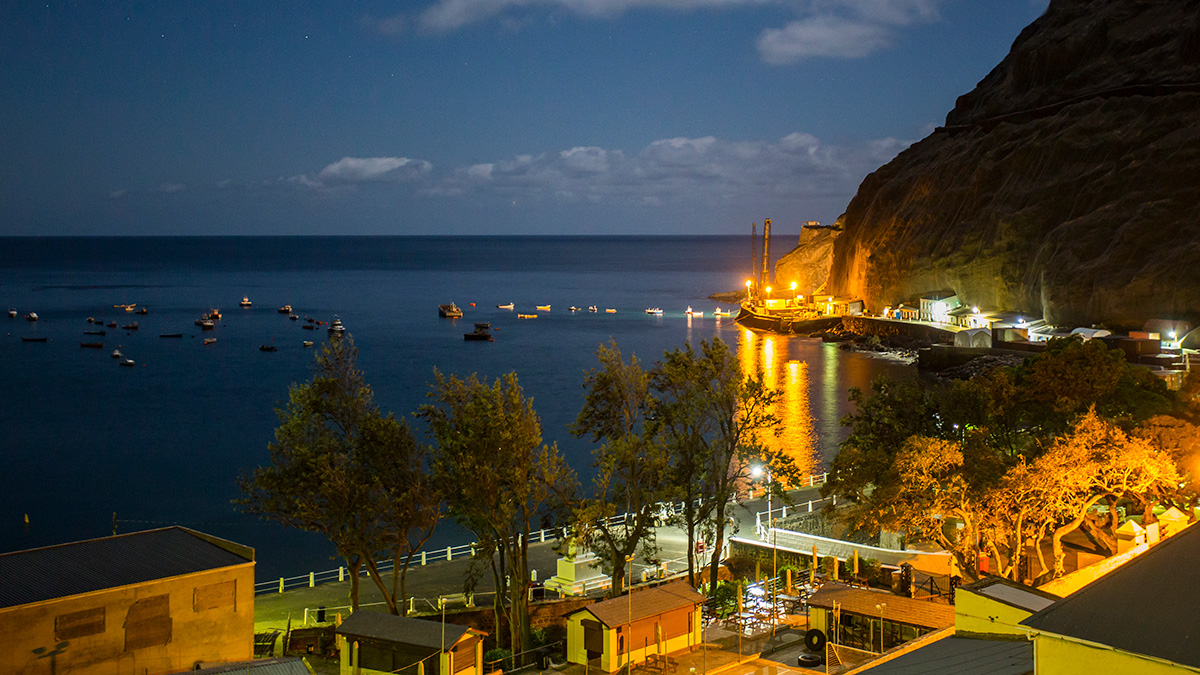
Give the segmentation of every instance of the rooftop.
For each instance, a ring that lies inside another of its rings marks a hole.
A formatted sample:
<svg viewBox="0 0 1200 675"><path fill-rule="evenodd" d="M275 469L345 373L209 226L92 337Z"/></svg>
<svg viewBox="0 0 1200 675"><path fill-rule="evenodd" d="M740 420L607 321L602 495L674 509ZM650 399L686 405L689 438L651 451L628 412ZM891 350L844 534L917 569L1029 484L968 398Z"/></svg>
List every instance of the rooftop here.
<svg viewBox="0 0 1200 675"><path fill-rule="evenodd" d="M807 599L807 604L811 607L833 609L835 603L844 612L875 617L882 615L884 620L925 628L943 628L954 624L954 608L948 604L926 600L919 600L880 591L857 588L835 583L827 583Z"/></svg>
<svg viewBox="0 0 1200 675"><path fill-rule="evenodd" d="M1027 640L987 640L950 636L934 641L865 670L871 675L1025 675L1033 672L1033 644Z"/></svg>
<svg viewBox="0 0 1200 675"><path fill-rule="evenodd" d="M337 629L337 634L428 648L431 654L452 646L469 633L482 634L468 627L464 626L422 619L397 616L380 612L364 611L360 610L352 613Z"/></svg>
<svg viewBox="0 0 1200 675"><path fill-rule="evenodd" d="M0 609L17 606L253 562L253 549L184 528L176 526L15 552L0 555Z"/></svg>
<svg viewBox="0 0 1200 675"><path fill-rule="evenodd" d="M633 592L631 596L624 596L598 602L580 610L589 612L607 626L614 627L681 608L701 604L705 601L705 597L693 589L685 581L676 581L665 585L640 591Z"/></svg>
<svg viewBox="0 0 1200 675"><path fill-rule="evenodd" d="M1080 639L1130 652L1158 658L1194 668L1200 668L1200 624L1195 621L1195 609L1200 603L1200 584L1196 583L1195 562L1200 559L1200 528L1193 525L1170 537L1113 571L1027 618L1022 624L1039 631Z"/></svg>
<svg viewBox="0 0 1200 675"><path fill-rule="evenodd" d="M1058 596L999 577L991 576L963 586L959 589L976 593L1029 612L1036 612L1047 607L1060 599Z"/></svg>

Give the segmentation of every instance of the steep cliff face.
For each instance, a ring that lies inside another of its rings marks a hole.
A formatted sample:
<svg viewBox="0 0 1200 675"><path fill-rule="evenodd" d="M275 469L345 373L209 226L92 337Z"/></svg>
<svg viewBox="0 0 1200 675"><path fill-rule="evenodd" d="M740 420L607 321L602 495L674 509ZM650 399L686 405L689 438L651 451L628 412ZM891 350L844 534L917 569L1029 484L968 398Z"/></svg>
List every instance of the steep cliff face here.
<svg viewBox="0 0 1200 675"><path fill-rule="evenodd" d="M778 260L774 267L774 284L781 289L790 288L790 283L794 281L797 285L797 294L810 295L825 284L832 264L834 243L841 231L830 228L813 228L805 227L802 231L797 246ZM778 246L778 240L773 240L773 244Z"/></svg>
<svg viewBox="0 0 1200 675"><path fill-rule="evenodd" d="M1200 317L1200 6L1193 0L1052 0L1045 14L1021 33L1005 60L957 102L945 125L864 179L844 218L845 233L835 243L829 290L863 297L873 309L941 289L952 288L970 304L1040 313L1054 324L1137 326L1152 317Z"/></svg>

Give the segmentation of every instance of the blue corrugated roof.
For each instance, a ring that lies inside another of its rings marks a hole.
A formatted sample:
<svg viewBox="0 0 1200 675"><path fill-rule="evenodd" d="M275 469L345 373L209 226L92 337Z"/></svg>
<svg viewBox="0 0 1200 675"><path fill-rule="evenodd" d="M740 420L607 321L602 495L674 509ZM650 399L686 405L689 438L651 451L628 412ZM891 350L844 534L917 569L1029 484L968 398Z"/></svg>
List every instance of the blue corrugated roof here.
<svg viewBox="0 0 1200 675"><path fill-rule="evenodd" d="M16 552L0 555L0 608L5 608L241 564L253 561L253 551L245 546L245 555L233 552L240 546L230 543L225 547L208 541L204 536L181 527L164 528Z"/></svg>

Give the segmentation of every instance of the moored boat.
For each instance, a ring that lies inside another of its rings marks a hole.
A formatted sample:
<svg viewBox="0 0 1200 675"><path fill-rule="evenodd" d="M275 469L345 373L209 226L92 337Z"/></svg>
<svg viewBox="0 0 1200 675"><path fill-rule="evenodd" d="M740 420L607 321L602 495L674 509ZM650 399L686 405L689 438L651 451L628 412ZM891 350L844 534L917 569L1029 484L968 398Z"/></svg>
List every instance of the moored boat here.
<svg viewBox="0 0 1200 675"><path fill-rule="evenodd" d="M90 330L82 332L86 335L101 336L106 335L106 330Z"/></svg>
<svg viewBox="0 0 1200 675"><path fill-rule="evenodd" d="M520 312L517 316L518 319L535 319L539 316L536 314L520 314Z"/></svg>
<svg viewBox="0 0 1200 675"><path fill-rule="evenodd" d="M302 342L302 344L305 348L309 348L313 346L313 341L306 340Z"/></svg>
<svg viewBox="0 0 1200 675"><path fill-rule="evenodd" d="M490 323L484 322L475 323L475 330L464 334L464 340L469 341L495 341L490 331L491 327Z"/></svg>
<svg viewBox="0 0 1200 675"><path fill-rule="evenodd" d="M110 355L111 357L115 359L119 359L123 357L122 353L119 349L115 349Z"/></svg>
<svg viewBox="0 0 1200 675"><path fill-rule="evenodd" d="M685 316L692 317L703 317L703 311L693 310L691 306L688 306L685 312Z"/></svg>
<svg viewBox="0 0 1200 675"><path fill-rule="evenodd" d="M293 321L297 321L299 318L299 316L293 313L294 314L289 314L288 318Z"/></svg>
<svg viewBox="0 0 1200 675"><path fill-rule="evenodd" d="M608 308L604 310L607 313L616 313L616 309L614 308Z"/></svg>
<svg viewBox="0 0 1200 675"><path fill-rule="evenodd" d="M648 308L644 311L648 314L655 315L662 315L664 311L660 308L657 307L653 308Z"/></svg>
<svg viewBox="0 0 1200 675"><path fill-rule="evenodd" d="M302 329L309 330L315 330L316 326L315 325L310 323L306 323L301 326Z"/></svg>
<svg viewBox="0 0 1200 675"><path fill-rule="evenodd" d="M111 321L106 324L108 328L117 328L118 326L117 322L113 321Z"/></svg>
<svg viewBox="0 0 1200 675"><path fill-rule="evenodd" d="M123 325L121 328L125 330L138 330L139 327L136 321L129 324Z"/></svg>
<svg viewBox="0 0 1200 675"><path fill-rule="evenodd" d="M581 310L581 308L571 305L568 309L568 311L572 312L576 312Z"/></svg>
<svg viewBox="0 0 1200 675"><path fill-rule="evenodd" d="M714 317L731 316L734 314L728 310L722 310L718 305L712 313Z"/></svg>
<svg viewBox="0 0 1200 675"><path fill-rule="evenodd" d="M251 302L248 298L248 296L243 296L242 300L240 301L239 306L243 308L248 308L252 306Z"/></svg>
<svg viewBox="0 0 1200 675"><path fill-rule="evenodd" d="M133 367L136 365L134 360L130 359L125 359L120 362L120 366L129 367Z"/></svg>
<svg viewBox="0 0 1200 675"><path fill-rule="evenodd" d="M203 343L205 345L210 345L216 342L218 338L214 337L204 338Z"/></svg>
<svg viewBox="0 0 1200 675"><path fill-rule="evenodd" d="M535 306L538 311L551 311L551 305L537 305Z"/></svg>
<svg viewBox="0 0 1200 675"><path fill-rule="evenodd" d="M160 334L160 338L182 338L184 334L180 333L164 333Z"/></svg>
<svg viewBox="0 0 1200 675"><path fill-rule="evenodd" d="M25 319L30 322L35 322L39 320L39 318L36 312L31 312L25 315Z"/></svg>
<svg viewBox="0 0 1200 675"><path fill-rule="evenodd" d="M259 350L265 352L274 352L278 349L273 345L260 345Z"/></svg>
<svg viewBox="0 0 1200 675"><path fill-rule="evenodd" d="M345 329L340 319L335 316L328 329L328 333L331 335L340 335L344 333Z"/></svg>
<svg viewBox="0 0 1200 675"><path fill-rule="evenodd" d="M21 337L22 342L32 342L43 343L48 341L48 338L44 337Z"/></svg>
<svg viewBox="0 0 1200 675"><path fill-rule="evenodd" d="M11 308L8 310L8 314L10 318L16 318L18 313L16 309L15 308Z"/></svg>
<svg viewBox="0 0 1200 675"><path fill-rule="evenodd" d="M292 314L292 306L289 304L281 307L277 310L278 313L285 314Z"/></svg>
<svg viewBox="0 0 1200 675"><path fill-rule="evenodd" d="M593 305L588 307L588 311L594 313L598 312L598 310L597 306Z"/></svg>
<svg viewBox="0 0 1200 675"><path fill-rule="evenodd" d="M445 318L460 318L463 316L463 312L455 303L451 302L452 303L439 305L438 308L439 316Z"/></svg>
<svg viewBox="0 0 1200 675"><path fill-rule="evenodd" d="M138 309L136 313L139 315L147 315L148 313L148 308L144 307L138 308Z"/></svg>
<svg viewBox="0 0 1200 675"><path fill-rule="evenodd" d="M511 302L505 304L498 304L496 308L503 309L513 310L515 306L515 303Z"/></svg>
<svg viewBox="0 0 1200 675"><path fill-rule="evenodd" d="M103 342L81 342L80 344L81 348L92 348L99 349L104 347Z"/></svg>

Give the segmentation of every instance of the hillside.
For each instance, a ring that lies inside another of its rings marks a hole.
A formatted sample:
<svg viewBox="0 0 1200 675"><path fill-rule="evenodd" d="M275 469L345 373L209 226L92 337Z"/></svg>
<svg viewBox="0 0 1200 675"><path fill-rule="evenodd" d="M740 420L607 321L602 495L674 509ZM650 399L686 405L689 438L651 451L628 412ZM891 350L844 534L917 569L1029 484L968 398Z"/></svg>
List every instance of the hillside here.
<svg viewBox="0 0 1200 675"><path fill-rule="evenodd" d="M960 97L943 126L864 179L844 216L844 232L835 242L829 290L863 297L872 309L914 298L927 291L950 288L973 305L1024 310L1059 324L1139 327L1149 317L1200 319L1200 6L1192 0L1052 0L1045 14L1020 33L1007 57L970 92Z"/></svg>

